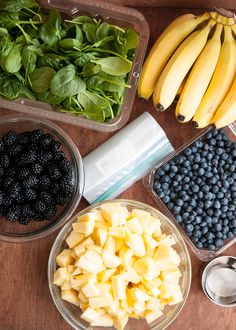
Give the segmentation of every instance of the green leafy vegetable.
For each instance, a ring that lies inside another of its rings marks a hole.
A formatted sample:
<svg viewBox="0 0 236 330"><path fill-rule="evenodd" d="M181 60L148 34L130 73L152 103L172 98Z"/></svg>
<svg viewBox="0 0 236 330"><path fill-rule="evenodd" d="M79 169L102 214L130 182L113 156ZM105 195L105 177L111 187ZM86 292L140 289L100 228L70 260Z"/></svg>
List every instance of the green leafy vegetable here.
<svg viewBox="0 0 236 330"><path fill-rule="evenodd" d="M74 65L69 65L59 70L55 76L53 78L50 85L50 89L52 94L59 96L63 95L64 97L68 97L79 94L81 92L86 89L86 85L84 81L79 78L76 74L76 70Z"/></svg>
<svg viewBox="0 0 236 330"><path fill-rule="evenodd" d="M114 57L101 58L103 59L95 60L90 61L92 62L100 65L102 71L111 75L117 76L121 76L126 74L131 70L132 66L132 62L116 57L112 56Z"/></svg>
<svg viewBox="0 0 236 330"><path fill-rule="evenodd" d="M130 28L123 28L86 15L79 15L70 19L62 21L60 13L55 9L45 11L36 0L0 0L0 97L12 100L19 98L26 98L50 104L57 111L66 112L100 122L107 122L119 114L122 104L126 88L132 87L127 85L128 75L132 67L132 62L138 42L138 34Z"/></svg>
<svg viewBox="0 0 236 330"><path fill-rule="evenodd" d="M33 91L37 93L43 93L47 91L49 89L51 81L53 78L55 74L55 72L51 67L43 66L45 67L36 68L30 76L29 81L30 79L30 84Z"/></svg>

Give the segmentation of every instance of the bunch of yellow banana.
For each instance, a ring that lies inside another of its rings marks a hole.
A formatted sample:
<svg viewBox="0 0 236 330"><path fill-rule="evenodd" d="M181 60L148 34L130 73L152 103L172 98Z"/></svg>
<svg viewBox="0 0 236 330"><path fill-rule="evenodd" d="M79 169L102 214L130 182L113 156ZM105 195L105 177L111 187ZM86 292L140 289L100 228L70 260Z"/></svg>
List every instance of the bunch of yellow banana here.
<svg viewBox="0 0 236 330"><path fill-rule="evenodd" d="M181 122L187 122L192 120L195 127L202 128L207 126L212 123L218 128L225 126L236 120L236 18L235 14L223 9L216 9L213 11L207 12L200 16L195 16L191 14L186 14L179 17L167 27L154 44L144 64L138 86L138 96L147 100L153 93L153 102L158 111L163 111L169 107L178 95L178 100L176 108L176 117Z"/></svg>

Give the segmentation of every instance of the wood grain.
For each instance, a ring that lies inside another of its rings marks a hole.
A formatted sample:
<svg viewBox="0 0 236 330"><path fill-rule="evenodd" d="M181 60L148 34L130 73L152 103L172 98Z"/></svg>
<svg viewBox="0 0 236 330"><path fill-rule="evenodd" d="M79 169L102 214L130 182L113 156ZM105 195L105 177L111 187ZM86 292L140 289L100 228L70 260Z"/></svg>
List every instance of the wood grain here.
<svg viewBox="0 0 236 330"><path fill-rule="evenodd" d="M24 244L12 244L1 242L0 247L1 257L0 261L1 307L0 330L71 330L71 328L62 318L54 305L49 293L47 279L47 263L50 250L57 233L55 233L42 240ZM168 329L173 330L196 330L200 328L204 330L231 330L236 329L236 308L224 308L216 306L207 299L203 293L200 282L201 274L205 264L199 261L190 250L193 272L191 290L186 305L179 316ZM154 109L151 102L142 102L136 98L130 120L132 120L145 111L149 111L163 128L176 148L195 135L196 131L189 125L177 125L174 115L174 107L167 112L159 114ZM71 136L78 146L82 156L84 156L112 135L79 128L64 124L58 123ZM150 24L151 32L150 46L167 23L180 14L187 11L186 9L176 10L165 8L159 9L143 8L141 9ZM141 201L150 205L155 206L153 199L148 195L141 182L137 182L120 196L122 197ZM234 246L225 251L225 255L236 255L236 247ZM82 209L89 204L83 199L78 209ZM10 112L8 111L0 110L0 116ZM140 3L148 5L149 1L139 1ZM142 330L142 327L136 329Z"/></svg>

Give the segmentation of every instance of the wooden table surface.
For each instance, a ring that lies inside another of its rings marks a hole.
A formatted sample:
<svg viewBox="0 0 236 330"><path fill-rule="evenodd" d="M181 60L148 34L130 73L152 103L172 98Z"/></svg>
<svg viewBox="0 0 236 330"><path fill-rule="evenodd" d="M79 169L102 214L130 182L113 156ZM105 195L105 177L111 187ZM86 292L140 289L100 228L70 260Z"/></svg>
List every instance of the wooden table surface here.
<svg viewBox="0 0 236 330"><path fill-rule="evenodd" d="M42 240L30 243L20 244L0 243L1 257L0 261L1 307L0 330L70 330L71 328L62 318L54 305L49 292L47 281L47 263L50 250L57 233L55 233ZM196 330L200 328L204 330L231 330L236 329L236 308L225 308L216 306L206 298L201 288L201 275L205 264L197 259L190 250L192 265L192 281L190 293L186 304L178 318L169 326L168 330ZM136 98L130 120L132 120L145 111L149 111L163 128L174 146L179 147L197 132L189 125L178 125L175 119L173 108L161 114L155 112L151 102L142 102ZM83 157L107 139L113 134L102 133L58 123L74 139ZM166 24L174 18L187 10L140 8L150 25L151 35L149 48ZM155 206L153 199L148 195L141 182L138 182L122 194L121 197L137 200ZM236 249L235 245L225 251L224 255L236 255ZM78 209L82 209L89 204L83 199ZM10 112L2 109L0 115ZM140 328L136 330L144 330Z"/></svg>

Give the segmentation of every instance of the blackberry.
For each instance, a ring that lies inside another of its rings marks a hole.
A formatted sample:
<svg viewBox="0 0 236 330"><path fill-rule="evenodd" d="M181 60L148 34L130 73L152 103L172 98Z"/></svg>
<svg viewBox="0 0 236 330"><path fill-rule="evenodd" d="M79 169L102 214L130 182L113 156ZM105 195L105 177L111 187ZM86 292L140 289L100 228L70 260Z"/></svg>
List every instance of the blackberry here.
<svg viewBox="0 0 236 330"><path fill-rule="evenodd" d="M8 154L13 157L14 156L15 156L21 153L22 149L22 146L18 144L19 145L13 145L8 148Z"/></svg>
<svg viewBox="0 0 236 330"><path fill-rule="evenodd" d="M67 197L70 197L72 195L74 188L72 182L67 180L61 180L60 184L60 188L61 194L62 194Z"/></svg>
<svg viewBox="0 0 236 330"><path fill-rule="evenodd" d="M30 189L25 189L24 194L25 198L29 201L36 200L37 198L37 192L36 194L35 190L28 188Z"/></svg>
<svg viewBox="0 0 236 330"><path fill-rule="evenodd" d="M24 202L25 200L25 198L22 193L17 193L14 197L15 201L20 204Z"/></svg>
<svg viewBox="0 0 236 330"><path fill-rule="evenodd" d="M4 200L4 195L1 191L0 193L0 205L2 205Z"/></svg>
<svg viewBox="0 0 236 330"><path fill-rule="evenodd" d="M61 176L61 172L59 170L56 166L53 166L49 168L49 172L52 179L58 180Z"/></svg>
<svg viewBox="0 0 236 330"><path fill-rule="evenodd" d="M23 131L20 135L19 133L18 140L19 144L24 145L26 145L30 140L30 136L31 134L30 133L32 132L26 131L24 133Z"/></svg>
<svg viewBox="0 0 236 330"><path fill-rule="evenodd" d="M31 175L23 181L23 186L26 188L31 188L36 186L39 180L35 175Z"/></svg>
<svg viewBox="0 0 236 330"><path fill-rule="evenodd" d="M4 142L1 138L0 140L0 152L3 152L4 150Z"/></svg>
<svg viewBox="0 0 236 330"><path fill-rule="evenodd" d="M10 159L8 155L4 154L1 156L1 163L0 165L4 168L8 168L10 164Z"/></svg>
<svg viewBox="0 0 236 330"><path fill-rule="evenodd" d="M52 198L51 194L45 191L42 191L40 194L40 196L41 200L47 204L51 204L53 199Z"/></svg>
<svg viewBox="0 0 236 330"><path fill-rule="evenodd" d="M59 194L60 188L60 187L58 183L53 183L51 187L51 191L53 195L55 195Z"/></svg>
<svg viewBox="0 0 236 330"><path fill-rule="evenodd" d="M57 195L55 198L56 203L61 206L65 205L68 201L69 199L69 197L64 195Z"/></svg>
<svg viewBox="0 0 236 330"><path fill-rule="evenodd" d="M47 133L43 135L40 139L40 144L44 147L46 147L50 146L53 141L53 136L51 134Z"/></svg>
<svg viewBox="0 0 236 330"><path fill-rule="evenodd" d="M4 170L2 166L0 166L0 176L1 178L4 174Z"/></svg>
<svg viewBox="0 0 236 330"><path fill-rule="evenodd" d="M39 164L44 165L45 165L51 161L53 157L51 152L47 151L47 152L41 150L41 151L38 152L37 159Z"/></svg>
<svg viewBox="0 0 236 330"><path fill-rule="evenodd" d="M34 150L30 150L22 155L21 156L19 160L19 165L21 166L25 166L31 164L35 162L37 158L37 155L35 151Z"/></svg>
<svg viewBox="0 0 236 330"><path fill-rule="evenodd" d="M17 177L18 177L20 181L22 181L26 179L30 174L30 170L25 168L26 169L21 169L18 173Z"/></svg>
<svg viewBox="0 0 236 330"><path fill-rule="evenodd" d="M23 225L28 225L30 221L30 218L29 218L25 216L21 216L18 222Z"/></svg>
<svg viewBox="0 0 236 330"><path fill-rule="evenodd" d="M46 220L52 221L54 218L56 214L56 207L49 207L51 208L47 208L46 212L44 214Z"/></svg>
<svg viewBox="0 0 236 330"><path fill-rule="evenodd" d="M7 176L3 182L3 185L6 190L7 190L13 185L15 181L13 177L9 176L9 177Z"/></svg>
<svg viewBox="0 0 236 330"><path fill-rule="evenodd" d="M39 181L39 186L42 190L46 190L50 187L51 183L51 181L49 177L45 175L43 175Z"/></svg>
<svg viewBox="0 0 236 330"><path fill-rule="evenodd" d="M45 220L45 216L44 215L39 213L35 213L34 216L34 220L38 222L44 221Z"/></svg>
<svg viewBox="0 0 236 330"><path fill-rule="evenodd" d="M44 132L41 130L35 130L31 132L30 140L33 142L38 142L40 138L44 135Z"/></svg>
<svg viewBox="0 0 236 330"><path fill-rule="evenodd" d="M21 216L20 207L18 206L14 206L10 208L9 209L6 215L7 219L12 222L15 221L19 220L20 216Z"/></svg>
<svg viewBox="0 0 236 330"><path fill-rule="evenodd" d="M7 147L15 143L18 138L18 135L16 131L10 131L6 133L3 137L3 140L6 147L7 145Z"/></svg>
<svg viewBox="0 0 236 330"><path fill-rule="evenodd" d="M41 200L37 200L34 206L33 210L36 212L41 213L45 212L46 208L47 208L46 204L42 201Z"/></svg>
<svg viewBox="0 0 236 330"><path fill-rule="evenodd" d="M29 218L33 218L35 214L33 210L31 209L30 205L25 205L22 209L22 216L25 217Z"/></svg>
<svg viewBox="0 0 236 330"><path fill-rule="evenodd" d="M33 164L31 168L32 172L32 173L37 174L41 174L43 170L43 166L37 163Z"/></svg>
<svg viewBox="0 0 236 330"><path fill-rule="evenodd" d="M66 159L65 159L61 161L59 165L59 167L64 173L68 173L72 172L72 165L70 161Z"/></svg>
<svg viewBox="0 0 236 330"><path fill-rule="evenodd" d="M62 144L58 141L53 141L51 145L50 151L51 150L53 154L60 153L62 152Z"/></svg>
<svg viewBox="0 0 236 330"><path fill-rule="evenodd" d="M13 197L11 198L15 198L14 196L18 194L19 194L19 193L21 190L21 186L18 182L14 182L11 186L9 190L9 194Z"/></svg>

